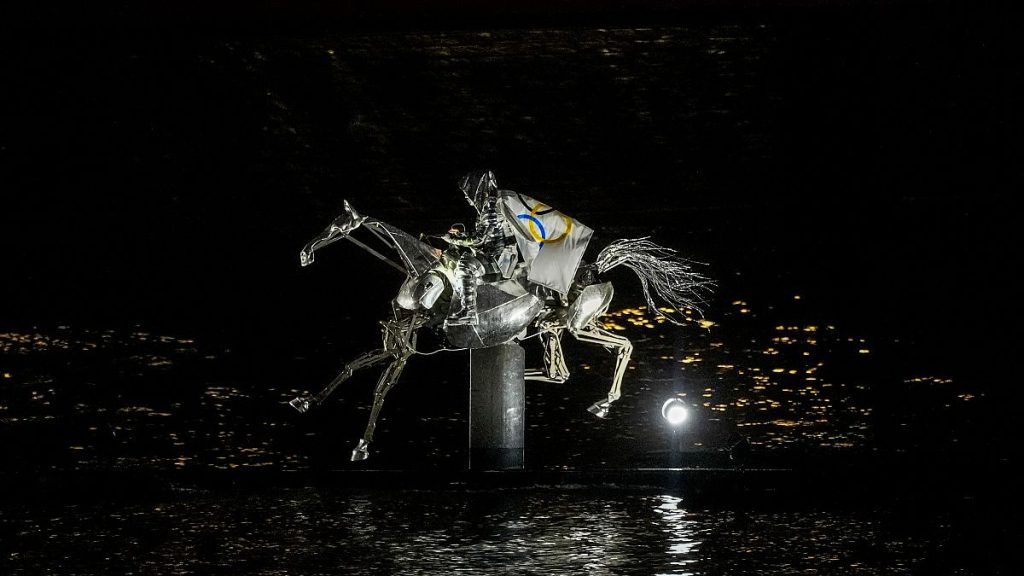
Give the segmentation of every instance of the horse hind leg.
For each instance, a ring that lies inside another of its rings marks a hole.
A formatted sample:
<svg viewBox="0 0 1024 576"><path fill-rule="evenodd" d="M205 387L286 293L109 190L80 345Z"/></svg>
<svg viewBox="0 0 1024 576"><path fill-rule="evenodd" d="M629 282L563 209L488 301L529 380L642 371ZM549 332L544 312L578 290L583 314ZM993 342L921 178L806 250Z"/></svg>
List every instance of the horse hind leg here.
<svg viewBox="0 0 1024 576"><path fill-rule="evenodd" d="M543 333L541 337L543 341L544 353L543 359L544 369L527 369L525 375L526 380L540 381L554 383L563 383L568 380L570 373L566 365L561 345L562 329L557 329Z"/></svg>
<svg viewBox="0 0 1024 576"><path fill-rule="evenodd" d="M596 402L588 408L589 412L600 418L606 418L611 404L620 398L622 380L630 359L633 347L629 339L606 331L591 324L580 330L575 330L571 332L579 341L599 344L617 353L616 365L611 388L606 398Z"/></svg>
<svg viewBox="0 0 1024 576"><path fill-rule="evenodd" d="M350 363L346 364L344 368L325 388L315 395L307 395L296 397L287 403L301 414L307 412L312 406L322 404L335 390L339 385L348 379L358 370L369 367L396 356L394 351L382 348L374 351L362 354Z"/></svg>
<svg viewBox="0 0 1024 576"><path fill-rule="evenodd" d="M401 353L388 367L381 376L374 393L374 400L369 420L362 439L359 440L351 455L351 462L366 460L369 456L369 445L372 441L377 421L386 395L400 377L411 351L407 350Z"/></svg>

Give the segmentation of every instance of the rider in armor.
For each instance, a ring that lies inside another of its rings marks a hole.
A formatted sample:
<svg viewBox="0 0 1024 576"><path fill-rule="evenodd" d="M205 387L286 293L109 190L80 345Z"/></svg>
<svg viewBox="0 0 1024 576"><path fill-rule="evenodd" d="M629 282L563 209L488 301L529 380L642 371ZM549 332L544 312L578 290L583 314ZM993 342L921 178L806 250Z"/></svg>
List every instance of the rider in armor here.
<svg viewBox="0 0 1024 576"><path fill-rule="evenodd" d="M513 230L501 213L500 194L494 174L489 171L476 171L465 176L460 183L460 187L468 203L476 209L478 215L471 235L463 233L454 226L443 239L452 247L458 247L460 252L455 271L457 297L453 299L452 305L446 325L478 325L478 313L476 303L477 283L486 275L499 274L504 278L509 278L519 260Z"/></svg>

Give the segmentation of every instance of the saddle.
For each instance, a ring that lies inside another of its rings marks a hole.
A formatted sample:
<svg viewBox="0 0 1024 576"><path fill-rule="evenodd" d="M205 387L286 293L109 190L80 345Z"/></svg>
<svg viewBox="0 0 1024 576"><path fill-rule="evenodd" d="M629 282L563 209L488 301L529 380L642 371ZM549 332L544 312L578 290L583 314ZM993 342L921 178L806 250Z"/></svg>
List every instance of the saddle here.
<svg viewBox="0 0 1024 576"><path fill-rule="evenodd" d="M520 269L509 279L500 278L491 280L486 276L477 281L476 303L478 322L474 325L450 325L445 327L445 335L451 345L460 348L475 348L491 346L506 342L518 335L525 334L526 329L545 307L545 300L528 290L525 269Z"/></svg>

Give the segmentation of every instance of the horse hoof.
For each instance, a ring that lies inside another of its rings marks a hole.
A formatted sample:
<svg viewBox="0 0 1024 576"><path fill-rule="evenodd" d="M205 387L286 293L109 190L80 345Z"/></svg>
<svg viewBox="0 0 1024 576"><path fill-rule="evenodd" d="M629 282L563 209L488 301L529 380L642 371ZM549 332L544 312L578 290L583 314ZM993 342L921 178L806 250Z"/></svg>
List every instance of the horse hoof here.
<svg viewBox="0 0 1024 576"><path fill-rule="evenodd" d="M364 440L361 439L357 444L357 446L353 449L351 457L351 461L355 462L364 460L368 459L369 455L368 448L369 444Z"/></svg>
<svg viewBox="0 0 1024 576"><path fill-rule="evenodd" d="M300 413L305 413L309 410L310 406L310 399L307 397L297 397L287 403L293 408Z"/></svg>
<svg viewBox="0 0 1024 576"><path fill-rule="evenodd" d="M605 418L608 414L610 404L607 400L603 400L595 403L587 409L590 413L599 418Z"/></svg>

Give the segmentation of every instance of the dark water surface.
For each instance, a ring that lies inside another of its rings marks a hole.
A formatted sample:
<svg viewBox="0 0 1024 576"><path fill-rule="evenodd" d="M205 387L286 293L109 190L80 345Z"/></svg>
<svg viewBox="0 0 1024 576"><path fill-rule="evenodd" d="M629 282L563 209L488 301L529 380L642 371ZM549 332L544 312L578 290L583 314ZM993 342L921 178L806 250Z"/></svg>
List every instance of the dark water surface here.
<svg viewBox="0 0 1024 576"><path fill-rule="evenodd" d="M763 464L788 465L807 457L839 458L910 455L969 463L995 458L1000 444L986 445L1002 424L991 419L999 410L983 383L959 374L956 362L936 362L911 343L862 337L824 320L812 321L797 297L762 310L739 298L719 316L698 317L685 329L651 319L641 307L613 308L606 318L606 328L630 337L637 349L623 384L623 394L607 420L594 419L584 408L608 392L615 358L601 349L566 340L565 349L572 378L564 384L529 383L527 402L528 462L532 468L657 466L730 463L727 450L742 437L750 446L748 457ZM64 327L51 332L0 332L3 365L0 419L5 459L14 470L66 471L116 469L275 469L299 471L344 467L352 445L362 433L377 372L359 373L325 404L303 416L285 404L296 395L322 387L341 366L338 356L351 357L373 345L373 323L366 321L346 339L326 339L314 349L277 358L260 358L203 344L195 340L146 332L86 331ZM458 469L466 465L468 378L465 352L413 357L398 386L388 397L373 448L374 467ZM675 395L692 406L694 417L677 432L660 417L661 403ZM526 341L530 365L541 362L539 346ZM678 449L687 454L685 463L671 459Z"/></svg>
<svg viewBox="0 0 1024 576"><path fill-rule="evenodd" d="M175 500L112 508L77 505L34 511L0 511L0 528L12 536L16 547L5 552L6 574L118 573L127 574L567 574L973 574L999 568L984 534L968 533L961 512L955 509L897 511L870 507L859 510L741 510L695 509L675 495L650 491L539 486L520 490L431 491L417 490L340 494L309 489L289 489L270 494L223 496L185 494Z"/></svg>

